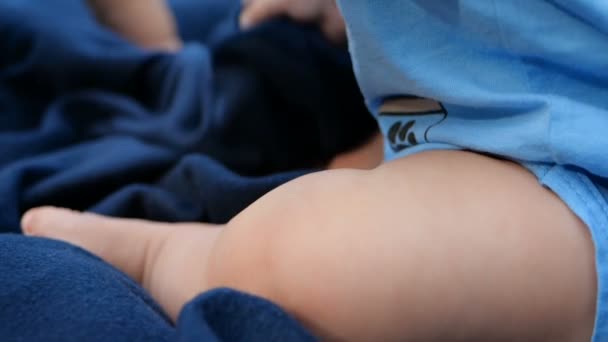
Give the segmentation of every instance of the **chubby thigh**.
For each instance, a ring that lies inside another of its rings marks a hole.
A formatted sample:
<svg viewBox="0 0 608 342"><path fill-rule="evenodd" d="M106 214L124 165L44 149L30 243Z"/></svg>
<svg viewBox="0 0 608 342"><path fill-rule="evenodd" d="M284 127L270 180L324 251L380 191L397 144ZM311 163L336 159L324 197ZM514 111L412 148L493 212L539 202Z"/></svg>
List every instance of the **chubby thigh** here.
<svg viewBox="0 0 608 342"><path fill-rule="evenodd" d="M300 178L268 194L231 221L215 248L211 262L214 286L229 286L260 295L277 302L321 337L339 340L521 340L582 341L591 339L595 315L596 281L593 243L585 226L555 194L539 185L535 177L519 165L468 152L434 151L406 157L383 165L371 171L332 170Z"/></svg>

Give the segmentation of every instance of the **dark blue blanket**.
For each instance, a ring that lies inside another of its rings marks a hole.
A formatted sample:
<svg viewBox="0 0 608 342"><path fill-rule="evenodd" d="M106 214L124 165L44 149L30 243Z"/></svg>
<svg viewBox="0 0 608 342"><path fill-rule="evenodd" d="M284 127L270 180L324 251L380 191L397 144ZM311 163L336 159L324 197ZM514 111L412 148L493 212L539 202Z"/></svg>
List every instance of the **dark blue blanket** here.
<svg viewBox="0 0 608 342"><path fill-rule="evenodd" d="M167 221L196 221L224 223L262 195L289 180L319 168L333 156L360 143L371 134L375 124L367 114L343 49L329 45L316 30L279 20L247 32L238 32L239 0L174 0L171 4L177 16L181 35L188 43L183 51L175 55L144 52L97 25L82 0L1 0L0 5L0 233L19 233L19 216L30 207L53 205L117 216ZM116 270L84 252L61 243L7 235L0 236L0 340L165 340L177 338L184 340L293 340L311 337L273 304L226 289L202 295L184 310L177 328L172 327L145 292Z"/></svg>

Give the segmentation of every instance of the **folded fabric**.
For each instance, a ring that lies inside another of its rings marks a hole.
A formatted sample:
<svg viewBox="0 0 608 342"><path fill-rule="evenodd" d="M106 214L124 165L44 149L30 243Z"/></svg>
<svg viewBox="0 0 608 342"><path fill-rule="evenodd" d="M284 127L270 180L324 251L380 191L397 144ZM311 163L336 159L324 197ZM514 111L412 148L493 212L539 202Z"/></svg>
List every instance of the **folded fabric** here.
<svg viewBox="0 0 608 342"><path fill-rule="evenodd" d="M176 55L141 51L97 24L82 0L3 0L0 4L0 232L20 232L19 218L26 209L42 205L53 205L117 216L167 221L201 221L222 224L270 190L294 178L317 169L337 153L357 145L370 135L376 124L367 112L351 71L347 52L331 45L314 29L280 20L243 33L237 27L239 0L173 0L171 4L187 46ZM0 233L0 336L3 341L282 341L307 341L314 338L278 307L262 299L225 289L203 294L184 309L175 328L147 293L130 279L101 260L69 244Z"/></svg>
<svg viewBox="0 0 608 342"><path fill-rule="evenodd" d="M218 289L202 295L191 302L182 312L176 327L172 325L162 311L146 292L125 275L87 252L64 243L15 235L3 234L0 238L0 313L0 337L2 341L79 341L113 342L154 341L206 342L221 341L313 341L315 339L279 308L265 300L226 289Z"/></svg>
<svg viewBox="0 0 608 342"><path fill-rule="evenodd" d="M168 221L188 221L225 222L266 192L287 181L319 167L334 155L359 143L369 135L375 124L367 113L354 79L346 50L329 45L317 31L282 21L269 24L248 32L239 32L237 25L239 1L177 1L173 3L183 35L189 39L184 50L174 55L148 52L137 49L98 25L80 1L5 0L0 5L0 99L0 231L19 232L19 216L29 208L42 205L54 205L118 216ZM191 15L181 22L183 13ZM197 23L191 13L199 14Z"/></svg>

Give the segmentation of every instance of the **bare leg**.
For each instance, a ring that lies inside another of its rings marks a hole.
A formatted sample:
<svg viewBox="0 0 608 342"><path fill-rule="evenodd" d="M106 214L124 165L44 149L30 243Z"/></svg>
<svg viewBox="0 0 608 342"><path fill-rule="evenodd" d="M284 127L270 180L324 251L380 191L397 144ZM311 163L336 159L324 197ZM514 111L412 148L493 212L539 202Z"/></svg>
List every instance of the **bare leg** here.
<svg viewBox="0 0 608 342"><path fill-rule="evenodd" d="M432 152L405 158L370 171L337 170L303 177L276 190L254 204L221 230L200 226L174 226L111 220L46 209L31 212L24 220L24 229L30 234L62 239L84 246L134 276L143 274L143 284L174 317L187 299L208 288L228 286L265 297L281 305L320 336L349 340L384 340L581 341L590 339L593 326L596 294L593 249L587 229L554 194L538 185L537 180L520 166L464 152ZM115 248L103 248L112 244L149 246L130 249L141 256L118 255ZM181 275L193 285L184 291L168 282ZM132 233L152 227L149 234ZM129 260L144 260L133 266Z"/></svg>

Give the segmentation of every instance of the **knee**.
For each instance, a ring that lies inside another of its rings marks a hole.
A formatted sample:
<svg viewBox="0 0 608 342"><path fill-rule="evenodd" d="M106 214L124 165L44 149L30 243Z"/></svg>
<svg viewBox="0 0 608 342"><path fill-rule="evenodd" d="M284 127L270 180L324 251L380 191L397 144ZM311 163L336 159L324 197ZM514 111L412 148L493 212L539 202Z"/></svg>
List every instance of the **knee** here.
<svg viewBox="0 0 608 342"><path fill-rule="evenodd" d="M266 298L278 304L291 313L297 316L302 310L309 311L309 306L316 305L310 300L318 295L324 285L320 279L334 279L332 270L338 266L333 260L333 246L339 246L347 227L342 227L345 213L340 208L338 202L344 202L342 198L354 189L353 182L360 182L359 178L365 171L342 170L321 173L303 177L272 192L251 206L229 223L215 246L210 259L209 276L211 287L229 287Z"/></svg>
<svg viewBox="0 0 608 342"><path fill-rule="evenodd" d="M326 327L321 327L316 323L317 313L332 311L333 304L321 301L324 286L328 284L323 280L328 278L319 274L328 272L327 266L323 259L324 252L316 250L315 246L310 244L311 237L300 238L299 235L314 234L314 228L308 233L301 232L296 226L292 231L290 226L283 226L279 222L270 220L248 220L228 225L212 254L208 276L210 288L218 288L227 287L264 298L276 304L319 336L332 336Z"/></svg>
<svg viewBox="0 0 608 342"><path fill-rule="evenodd" d="M291 204L283 203L279 208L273 192L246 210L226 225L211 254L208 279L211 287L229 287L276 301L281 286L278 273L290 260L290 256L284 253L285 248L295 251L299 248L290 236L296 233L296 225L302 222L295 215L296 208Z"/></svg>

